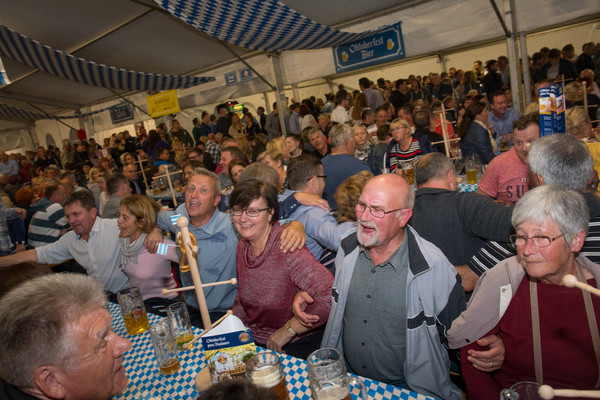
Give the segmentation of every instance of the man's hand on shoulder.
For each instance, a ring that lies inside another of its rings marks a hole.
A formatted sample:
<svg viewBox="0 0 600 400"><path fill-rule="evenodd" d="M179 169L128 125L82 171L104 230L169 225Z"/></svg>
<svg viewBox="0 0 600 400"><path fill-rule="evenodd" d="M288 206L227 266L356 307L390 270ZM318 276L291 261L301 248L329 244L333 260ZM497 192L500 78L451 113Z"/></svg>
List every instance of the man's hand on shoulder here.
<svg viewBox="0 0 600 400"><path fill-rule="evenodd" d="M282 253L287 253L288 251L293 252L303 247L306 241L306 237L304 227L300 222L296 221L292 221L284 226L284 230L281 235L280 240L281 244L280 249L284 252Z"/></svg>
<svg viewBox="0 0 600 400"><path fill-rule="evenodd" d="M149 253L154 254L157 252L159 243L162 243L163 238L160 227L155 227L147 236L144 242L144 246L148 251Z"/></svg>

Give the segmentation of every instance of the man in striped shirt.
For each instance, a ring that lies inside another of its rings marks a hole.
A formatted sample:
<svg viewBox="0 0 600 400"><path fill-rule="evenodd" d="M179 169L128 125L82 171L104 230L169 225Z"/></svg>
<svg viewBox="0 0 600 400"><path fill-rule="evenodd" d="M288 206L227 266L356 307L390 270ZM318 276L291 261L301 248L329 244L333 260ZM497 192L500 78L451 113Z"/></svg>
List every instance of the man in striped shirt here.
<svg viewBox="0 0 600 400"><path fill-rule="evenodd" d="M65 187L57 181L52 181L46 186L44 195L36 205L37 212L34 213L29 226L28 244L34 248L42 246L51 243L56 242L68 227L67 217L65 217L63 208L61 204L65 196Z"/></svg>

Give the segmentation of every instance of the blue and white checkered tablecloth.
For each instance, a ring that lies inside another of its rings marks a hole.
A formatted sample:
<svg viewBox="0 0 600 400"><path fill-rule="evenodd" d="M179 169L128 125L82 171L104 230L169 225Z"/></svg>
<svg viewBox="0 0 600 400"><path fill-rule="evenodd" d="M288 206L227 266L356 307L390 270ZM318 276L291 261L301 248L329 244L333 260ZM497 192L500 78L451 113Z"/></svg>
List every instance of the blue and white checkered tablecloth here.
<svg viewBox="0 0 600 400"><path fill-rule="evenodd" d="M471 184L463 183L459 183L458 186L458 191L463 192L476 192L478 188L478 184Z"/></svg>
<svg viewBox="0 0 600 400"><path fill-rule="evenodd" d="M202 346L180 353L181 369L173 375L165 376L159 371L150 339L150 333L146 332L133 336L127 334L118 305L111 303L109 307L112 317L112 327L116 333L131 340L133 345L132 349L124 355L124 363L129 379L128 390L123 394L113 399L134 400L194 400L199 394L195 387L195 379L198 373L206 366ZM289 356L280 354L286 376L287 386L291 400L307 400L312 399L306 361ZM369 399L433 400L434 398L412 392L366 378L362 378L367 388ZM147 314L151 325L162 318L153 314ZM360 390L353 388L353 399L359 398ZM196 335L201 332L194 327Z"/></svg>

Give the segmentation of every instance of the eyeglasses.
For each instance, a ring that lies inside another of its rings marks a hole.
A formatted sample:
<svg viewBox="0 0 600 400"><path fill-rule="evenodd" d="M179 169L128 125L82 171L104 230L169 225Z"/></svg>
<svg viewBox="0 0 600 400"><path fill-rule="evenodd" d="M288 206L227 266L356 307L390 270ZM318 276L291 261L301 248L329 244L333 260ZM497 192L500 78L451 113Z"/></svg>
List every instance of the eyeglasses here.
<svg viewBox="0 0 600 400"><path fill-rule="evenodd" d="M234 216L240 216L245 212L248 217L258 217L262 211L265 211L270 209L271 208L253 209L248 209L250 208L242 209L242 208L238 206L234 206L231 210L231 214Z"/></svg>
<svg viewBox="0 0 600 400"><path fill-rule="evenodd" d="M387 214L405 209L403 208L399 208L392 210L386 211L379 207L375 206L368 206L364 203L359 201L355 207L355 211L362 214L363 213L368 209L373 217L376 218L382 218Z"/></svg>
<svg viewBox="0 0 600 400"><path fill-rule="evenodd" d="M554 237L542 236L538 236L528 237L526 236L514 234L510 236L510 240L513 245L517 247L525 247L527 243L530 239L533 245L539 248L548 247L556 240L564 236L564 233Z"/></svg>
<svg viewBox="0 0 600 400"><path fill-rule="evenodd" d="M313 177L322 178L324 180L326 180L327 176L325 175L316 175L312 177L307 179L307 181L310 181Z"/></svg>

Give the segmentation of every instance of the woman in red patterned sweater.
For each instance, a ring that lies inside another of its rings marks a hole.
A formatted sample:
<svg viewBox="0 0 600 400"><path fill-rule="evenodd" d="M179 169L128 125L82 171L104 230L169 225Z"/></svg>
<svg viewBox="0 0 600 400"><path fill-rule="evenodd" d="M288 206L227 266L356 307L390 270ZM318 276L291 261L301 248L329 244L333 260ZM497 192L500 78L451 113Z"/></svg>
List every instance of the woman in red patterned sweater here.
<svg viewBox="0 0 600 400"><path fill-rule="evenodd" d="M303 358L319 347L323 330L317 328L309 331L292 315L292 303L297 291L307 291L315 301L311 306L313 313L319 315L321 326L327 321L331 304L331 291L333 280L331 273L316 260L306 247L291 253L284 253L280 247L280 239L283 229L276 221L279 214L276 188L270 184L253 179L238 184L232 192L229 203L235 226L242 238L237 246L237 262L238 290L232 311L252 330L256 344L277 351Z"/></svg>

